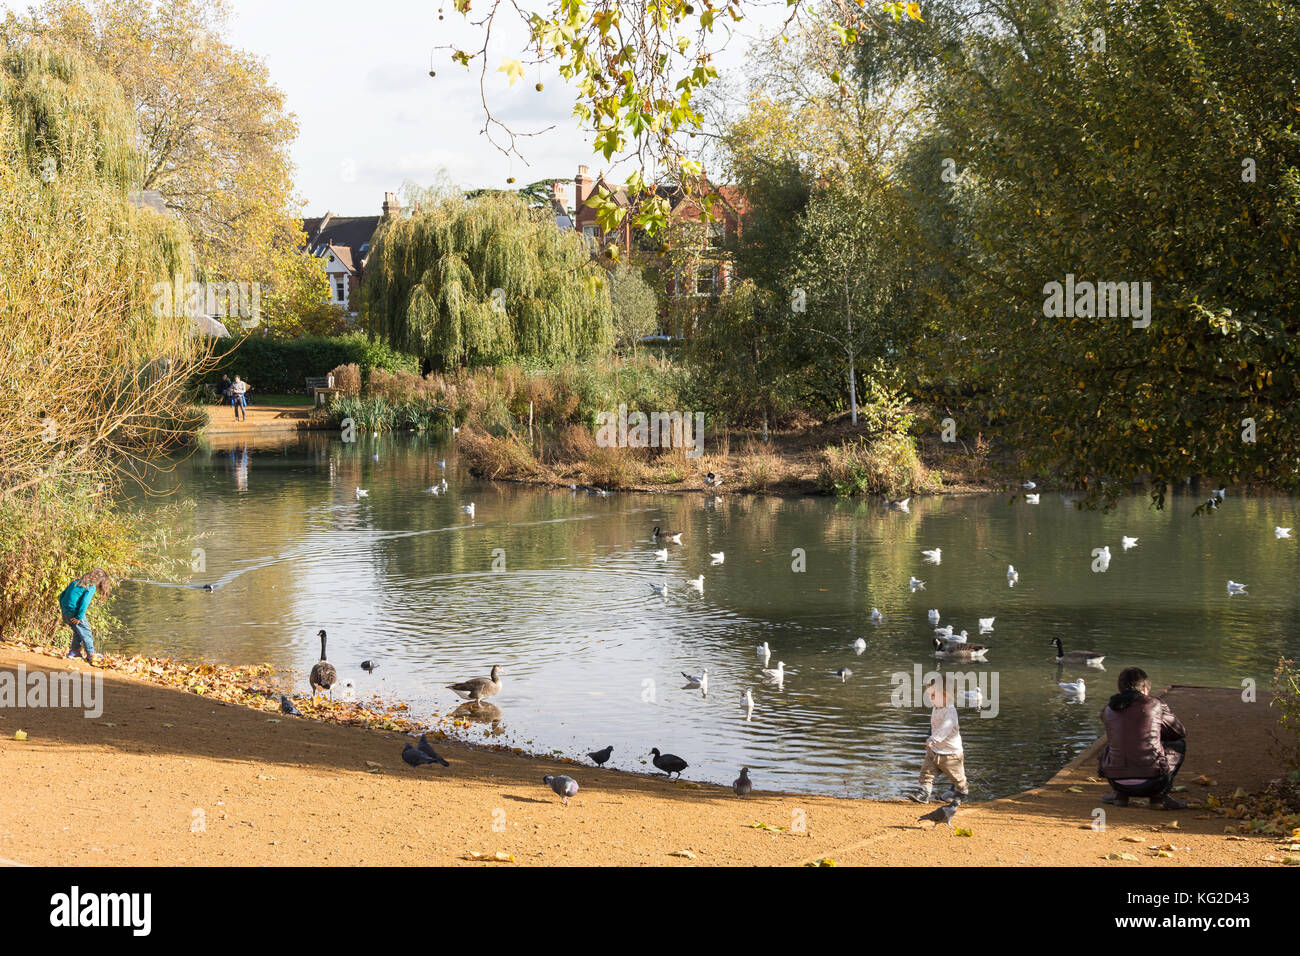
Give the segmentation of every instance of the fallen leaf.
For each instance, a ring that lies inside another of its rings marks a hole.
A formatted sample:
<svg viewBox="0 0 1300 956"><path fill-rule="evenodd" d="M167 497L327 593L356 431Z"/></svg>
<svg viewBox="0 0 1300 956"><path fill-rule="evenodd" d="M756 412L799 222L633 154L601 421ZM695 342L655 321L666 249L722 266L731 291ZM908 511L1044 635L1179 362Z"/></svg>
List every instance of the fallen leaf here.
<svg viewBox="0 0 1300 956"><path fill-rule="evenodd" d="M1074 786L1071 786L1066 788L1068 792L1078 793L1082 793L1084 792L1082 788Z"/></svg>
<svg viewBox="0 0 1300 956"><path fill-rule="evenodd" d="M1099 783L1101 782L1098 778L1091 776L1087 776L1087 781L1091 783Z"/></svg>
<svg viewBox="0 0 1300 956"><path fill-rule="evenodd" d="M1208 787L1216 785L1214 781L1206 775L1202 774L1192 780L1193 783Z"/></svg>
<svg viewBox="0 0 1300 956"><path fill-rule="evenodd" d="M756 821L749 824L750 828L767 830L772 831L783 831L787 829L787 827L768 824L766 823Z"/></svg>
<svg viewBox="0 0 1300 956"><path fill-rule="evenodd" d="M1159 850L1154 854L1158 857L1168 858L1173 856L1172 852L1164 850Z"/></svg>
<svg viewBox="0 0 1300 956"><path fill-rule="evenodd" d="M379 768L382 766L380 763L369 760L365 761L367 767L375 768Z"/></svg>
<svg viewBox="0 0 1300 956"><path fill-rule="evenodd" d="M1141 838L1136 837L1132 836L1124 836L1120 838L1120 842L1140 843L1142 842Z"/></svg>
<svg viewBox="0 0 1300 956"><path fill-rule="evenodd" d="M954 831L955 835L959 837L969 837L973 836L973 829L966 828L955 826Z"/></svg>
<svg viewBox="0 0 1300 956"><path fill-rule="evenodd" d="M1181 828L1178 820L1174 820L1164 824L1164 828L1177 830Z"/></svg>
<svg viewBox="0 0 1300 956"><path fill-rule="evenodd" d="M514 862L514 857L502 851L498 851L493 854L486 854L473 851L463 854L462 859L473 861L500 862Z"/></svg>
<svg viewBox="0 0 1300 956"><path fill-rule="evenodd" d="M1136 855L1128 853L1113 852L1106 855L1104 858L1108 860L1120 860L1135 861L1139 859Z"/></svg>
<svg viewBox="0 0 1300 956"><path fill-rule="evenodd" d="M836 861L830 858L821 858L807 864L807 866L814 867L834 867L838 865Z"/></svg>
<svg viewBox="0 0 1300 956"><path fill-rule="evenodd" d="M689 850L685 849L681 849L667 854L674 857L680 857L690 859L696 859L696 854Z"/></svg>
<svg viewBox="0 0 1300 956"><path fill-rule="evenodd" d="M19 730L14 733L13 739L17 741L25 741L29 738L26 732L22 730Z"/></svg>

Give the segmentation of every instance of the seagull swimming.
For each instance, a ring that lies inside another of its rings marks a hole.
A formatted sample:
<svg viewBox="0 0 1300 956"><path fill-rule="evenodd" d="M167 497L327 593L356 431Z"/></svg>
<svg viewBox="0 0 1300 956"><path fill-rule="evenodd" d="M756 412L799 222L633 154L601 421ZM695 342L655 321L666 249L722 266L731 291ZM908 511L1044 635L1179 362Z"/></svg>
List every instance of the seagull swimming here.
<svg viewBox="0 0 1300 956"><path fill-rule="evenodd" d="M923 550L922 553L927 563L937 564L941 563L942 556L942 552L940 548L934 548L936 549Z"/></svg>
<svg viewBox="0 0 1300 956"><path fill-rule="evenodd" d="M769 643L765 641L762 645L757 646L756 649L758 656L762 658L765 667L770 661L771 652L770 651Z"/></svg>
<svg viewBox="0 0 1300 956"><path fill-rule="evenodd" d="M979 618L979 625L981 634L992 632L994 628L995 617L991 617L987 618Z"/></svg>
<svg viewBox="0 0 1300 956"><path fill-rule="evenodd" d="M688 689L700 689L705 696L707 696L708 680L707 669L704 669L701 675L691 675L681 671L682 675L686 680Z"/></svg>
<svg viewBox="0 0 1300 956"><path fill-rule="evenodd" d="M1227 589L1229 594L1238 594L1246 592L1247 585L1229 580L1227 583Z"/></svg>
<svg viewBox="0 0 1300 956"><path fill-rule="evenodd" d="M367 497L369 495L369 491L356 486L354 493L356 498L359 499L363 497Z"/></svg>
<svg viewBox="0 0 1300 956"><path fill-rule="evenodd" d="M475 516L475 505L472 501L470 504L461 506L461 511L467 514L472 518Z"/></svg>
<svg viewBox="0 0 1300 956"><path fill-rule="evenodd" d="M873 607L871 615L871 621L875 624L880 624L883 620L883 615L877 607Z"/></svg>
<svg viewBox="0 0 1300 956"><path fill-rule="evenodd" d="M650 587L654 593L660 596L666 597L668 593L668 585L666 581L660 584L656 584L650 583Z"/></svg>
<svg viewBox="0 0 1300 956"><path fill-rule="evenodd" d="M1124 550L1128 550L1138 545L1139 537L1122 536L1121 542Z"/></svg>
<svg viewBox="0 0 1300 956"><path fill-rule="evenodd" d="M1292 529L1279 526L1274 528L1275 537L1279 539L1290 538Z"/></svg>
<svg viewBox="0 0 1300 956"><path fill-rule="evenodd" d="M715 553L710 553L711 563L714 565L720 565L724 563L725 559L725 552L719 552Z"/></svg>
<svg viewBox="0 0 1300 956"><path fill-rule="evenodd" d="M931 625L938 627L941 617L940 613L938 609L930 609L928 612L928 618Z"/></svg>
<svg viewBox="0 0 1300 956"><path fill-rule="evenodd" d="M1012 565L1008 565L1007 576L1007 580L1010 587L1014 587L1018 583L1019 577L1018 573Z"/></svg>
<svg viewBox="0 0 1300 956"><path fill-rule="evenodd" d="M862 654L865 650L867 646L865 641L863 638L859 637L852 646L857 654Z"/></svg>
<svg viewBox="0 0 1300 956"><path fill-rule="evenodd" d="M751 719L754 708L754 703L751 690L746 689L743 698L746 710L746 720Z"/></svg>
<svg viewBox="0 0 1300 956"><path fill-rule="evenodd" d="M1085 682L1083 678L1079 678L1077 682L1071 683L1059 683L1058 685L1062 694L1082 700L1085 698Z"/></svg>
<svg viewBox="0 0 1300 956"><path fill-rule="evenodd" d="M773 681L779 684L783 683L784 675L784 662L779 660L776 669L763 669L762 673L766 679Z"/></svg>
<svg viewBox="0 0 1300 956"><path fill-rule="evenodd" d="M952 625L945 625L947 626L935 628L934 633L936 636L940 636L951 640L954 629Z"/></svg>
<svg viewBox="0 0 1300 956"><path fill-rule="evenodd" d="M1025 494L1025 500L1027 504L1040 504L1040 495L1035 493L1036 494Z"/></svg>
<svg viewBox="0 0 1300 956"><path fill-rule="evenodd" d="M702 574L696 578L687 580L688 585L701 594L703 593L704 587L704 578Z"/></svg>
<svg viewBox="0 0 1300 956"><path fill-rule="evenodd" d="M664 549L660 549L654 552L657 561L667 561L668 557L668 552L666 548Z"/></svg>
<svg viewBox="0 0 1300 956"><path fill-rule="evenodd" d="M909 587L912 592L926 588L925 587L925 582L914 577L909 577Z"/></svg>
<svg viewBox="0 0 1300 956"><path fill-rule="evenodd" d="M426 489L426 493L431 494L436 496L441 494L442 490L440 485L435 485Z"/></svg>

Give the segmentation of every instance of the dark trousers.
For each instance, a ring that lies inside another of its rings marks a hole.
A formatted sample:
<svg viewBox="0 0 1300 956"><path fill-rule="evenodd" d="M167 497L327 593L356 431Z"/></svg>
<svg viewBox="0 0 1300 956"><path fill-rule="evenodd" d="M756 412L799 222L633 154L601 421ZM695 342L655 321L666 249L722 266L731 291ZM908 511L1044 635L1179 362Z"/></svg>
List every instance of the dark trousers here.
<svg viewBox="0 0 1300 956"><path fill-rule="evenodd" d="M1177 757L1170 772L1135 786L1122 785L1113 780L1109 781L1113 789L1117 794L1128 797L1161 797L1172 788L1175 777L1185 759L1186 751L1186 741L1182 739L1165 743L1166 752Z"/></svg>
<svg viewBox="0 0 1300 956"><path fill-rule="evenodd" d="M234 410L236 420L242 417L246 420L246 411L244 411L246 404L244 395L237 393L231 393L231 404Z"/></svg>

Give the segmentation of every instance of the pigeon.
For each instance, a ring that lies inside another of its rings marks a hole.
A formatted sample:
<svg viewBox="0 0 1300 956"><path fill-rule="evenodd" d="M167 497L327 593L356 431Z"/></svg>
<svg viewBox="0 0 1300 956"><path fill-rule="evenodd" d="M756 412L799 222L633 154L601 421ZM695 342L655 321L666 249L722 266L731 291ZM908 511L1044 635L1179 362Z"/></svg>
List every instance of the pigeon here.
<svg viewBox="0 0 1300 956"><path fill-rule="evenodd" d="M360 663L360 667L368 673L373 673L373 670L380 666L377 661L368 659Z"/></svg>
<svg viewBox="0 0 1300 956"><path fill-rule="evenodd" d="M422 734L419 741L418 748L421 753L428 757L434 762L436 762L445 767L449 766L449 763L436 752L427 739L427 734Z"/></svg>
<svg viewBox="0 0 1300 956"><path fill-rule="evenodd" d="M979 625L981 634L993 632L995 617L990 617L988 618L979 618Z"/></svg>
<svg viewBox="0 0 1300 956"><path fill-rule="evenodd" d="M416 767L433 764L434 758L420 751L409 742L407 742L402 753L402 757L405 762L412 767Z"/></svg>
<svg viewBox="0 0 1300 956"><path fill-rule="evenodd" d="M833 673L840 678L842 682L846 682L848 677L852 675L852 671L846 667L842 667L833 672Z"/></svg>
<svg viewBox="0 0 1300 956"><path fill-rule="evenodd" d="M662 561L666 562L668 558L668 552L666 548L664 549L655 550L655 557L657 561Z"/></svg>
<svg viewBox="0 0 1300 956"><path fill-rule="evenodd" d="M673 754L661 754L658 748L652 748L651 752L653 765L670 776L675 772L680 780L681 772L689 766L685 760Z"/></svg>
<svg viewBox="0 0 1300 956"><path fill-rule="evenodd" d="M934 548L936 549L923 550L922 553L927 563L940 564L942 557L942 552L940 548Z"/></svg>
<svg viewBox="0 0 1300 956"><path fill-rule="evenodd" d="M569 798L576 795L579 789L579 785L573 778L563 775L545 775L542 782L549 786L562 800L563 804L567 806Z"/></svg>
<svg viewBox="0 0 1300 956"><path fill-rule="evenodd" d="M359 499L363 497L368 497L369 491L358 486L354 490L355 499Z"/></svg>
<svg viewBox="0 0 1300 956"><path fill-rule="evenodd" d="M1033 494L1026 494L1025 499L1026 503L1036 505L1040 503L1040 495L1035 493Z"/></svg>
<svg viewBox="0 0 1300 956"><path fill-rule="evenodd" d="M743 767L738 778L733 783L732 788L734 793L739 797L744 797L750 794L752 790L752 783L748 775L748 767Z"/></svg>
<svg viewBox="0 0 1300 956"><path fill-rule="evenodd" d="M1128 550L1138 545L1139 537L1122 536L1121 541L1123 549Z"/></svg>
<svg viewBox="0 0 1300 956"><path fill-rule="evenodd" d="M766 666L770 661L771 652L770 651L769 643L765 641L762 645L757 646L756 650L759 657L763 659L764 666Z"/></svg>
<svg viewBox="0 0 1300 956"><path fill-rule="evenodd" d="M924 589L925 587L925 582L914 577L909 577L909 587L912 592Z"/></svg>
<svg viewBox="0 0 1300 956"><path fill-rule="evenodd" d="M611 758L613 747L610 745L601 750L590 752L587 755L598 767L602 767Z"/></svg>
<svg viewBox="0 0 1300 956"><path fill-rule="evenodd" d="M725 552L719 552L715 553L710 553L711 561L712 565L719 565L724 563L725 559Z"/></svg>
<svg viewBox="0 0 1300 956"><path fill-rule="evenodd" d="M938 627L941 617L940 613L938 609L930 609L928 612L928 619L932 626Z"/></svg>
<svg viewBox="0 0 1300 956"><path fill-rule="evenodd" d="M470 504L461 506L461 511L467 514L472 518L475 516L475 505L472 501Z"/></svg>
<svg viewBox="0 0 1300 956"><path fill-rule="evenodd" d="M1038 487L1034 481L1030 480L1023 483L1022 488L1028 491L1033 491Z"/></svg>
<svg viewBox="0 0 1300 956"><path fill-rule="evenodd" d="M1227 583L1227 589L1229 594L1240 594L1246 592L1247 585L1229 580Z"/></svg>
<svg viewBox="0 0 1300 956"><path fill-rule="evenodd" d="M1290 538L1292 529L1278 526L1274 528L1275 537L1279 539Z"/></svg>
<svg viewBox="0 0 1300 956"><path fill-rule="evenodd" d="M941 823L945 823L951 827L953 827L952 821L956 814L959 806L955 803L950 803L925 814L918 818L919 821L932 821L936 824Z"/></svg>
<svg viewBox="0 0 1300 956"><path fill-rule="evenodd" d="M863 638L859 637L852 646L856 653L860 655L866 650L867 644Z"/></svg>
<svg viewBox="0 0 1300 956"><path fill-rule="evenodd" d="M280 697L280 709L283 714L294 716L303 716L294 703L286 696L282 694Z"/></svg>
<svg viewBox="0 0 1300 956"><path fill-rule="evenodd" d="M1018 573L1012 565L1008 565L1007 578L1009 586L1013 587L1018 583L1019 577Z"/></svg>
<svg viewBox="0 0 1300 956"><path fill-rule="evenodd" d="M870 618L874 624L880 624L883 620L883 615L877 607L873 607Z"/></svg>

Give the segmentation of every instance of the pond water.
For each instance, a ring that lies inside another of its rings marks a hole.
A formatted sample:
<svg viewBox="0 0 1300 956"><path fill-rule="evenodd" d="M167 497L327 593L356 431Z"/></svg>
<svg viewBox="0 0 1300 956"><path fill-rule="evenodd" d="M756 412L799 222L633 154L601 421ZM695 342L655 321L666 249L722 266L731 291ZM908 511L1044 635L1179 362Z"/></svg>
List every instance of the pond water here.
<svg viewBox="0 0 1300 956"><path fill-rule="evenodd" d="M130 506L147 510L191 499L180 535L201 534L206 568L187 583L218 585L212 592L129 581L119 589L113 610L126 626L110 649L236 664L266 661L294 669L298 694L319 651L318 629L329 630L329 657L360 698L376 692L408 701L416 715L449 714L460 701L442 685L505 668L493 742L577 756L612 743L614 767L645 771L651 746L686 758L688 779L728 782L747 764L759 788L891 797L914 785L928 728L928 709L896 705L917 669L936 670L928 608L990 647L987 663L944 664L941 669L982 676L997 716L961 710L967 769L977 798L1005 795L1044 782L1099 734L1098 714L1123 666L1141 665L1157 684L1259 685L1261 706L1278 655L1296 656L1297 541L1274 538L1274 526L1300 526L1295 498L1230 496L1214 514L1191 515L1206 493L1172 497L1162 512L1135 495L1107 514L1075 511L1059 494L1043 493L1037 506L1005 495L915 499L906 514L874 501L771 497L584 493L478 481L456 466L453 448L422 436L368 437L347 445L334 436L310 434L251 445L200 448L153 483L165 496L132 496ZM1054 635L1070 648L1105 652L1105 670L1055 664ZM780 686L764 679L755 647L766 640L787 673ZM651 533L656 524L685 531L661 563ZM708 668L708 695L684 687L681 671L697 674ZM1058 681L1087 681L1083 703L1060 695ZM1113 554L1106 571L1094 571L1093 549L1107 544ZM995 617L994 632L977 638L980 617ZM926 564L921 551L941 547L941 564ZM1247 594L1229 597L1227 580L1247 583ZM446 476L449 491L436 497L425 490ZM368 657L382 662L371 676L357 666ZM667 580L670 593L659 598L649 585ZM1021 574L1017 587L1006 583L1009 563ZM748 720L742 698L748 688L755 704ZM1120 547L1123 534L1140 538L1130 551ZM911 575L926 581L925 590L908 590ZM869 620L873 605L885 615L879 626ZM702 594L686 583L703 574Z"/></svg>

